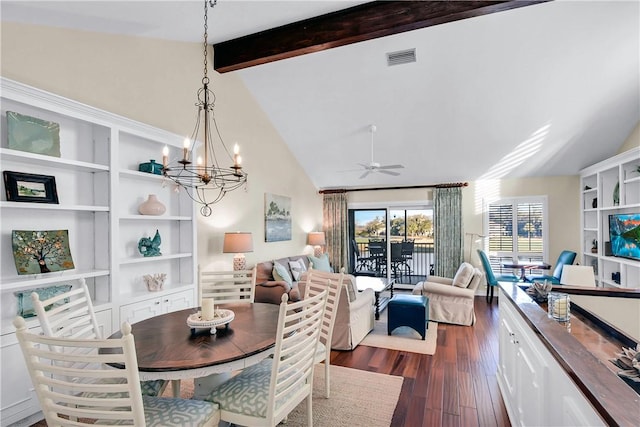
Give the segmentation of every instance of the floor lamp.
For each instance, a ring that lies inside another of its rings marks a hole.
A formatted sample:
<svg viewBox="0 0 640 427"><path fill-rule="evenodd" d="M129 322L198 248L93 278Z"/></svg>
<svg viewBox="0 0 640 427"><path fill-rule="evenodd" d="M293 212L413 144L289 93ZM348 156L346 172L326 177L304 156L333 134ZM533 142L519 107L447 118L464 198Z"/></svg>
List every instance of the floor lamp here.
<svg viewBox="0 0 640 427"><path fill-rule="evenodd" d="M469 253L468 260L471 264L471 258L473 251L472 252L475 243L478 242L482 241L482 239L486 236L476 233L465 233L465 235L468 235L470 240L469 241ZM478 237L474 239L474 236Z"/></svg>

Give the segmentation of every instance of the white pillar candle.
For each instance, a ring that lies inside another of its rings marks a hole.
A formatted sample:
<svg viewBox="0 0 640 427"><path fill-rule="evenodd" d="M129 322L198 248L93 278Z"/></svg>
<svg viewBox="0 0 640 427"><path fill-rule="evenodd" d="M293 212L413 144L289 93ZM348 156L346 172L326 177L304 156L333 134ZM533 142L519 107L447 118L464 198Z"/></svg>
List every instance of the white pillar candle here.
<svg viewBox="0 0 640 427"><path fill-rule="evenodd" d="M213 298L205 298L202 300L202 304L201 319L206 321L211 320L214 318L214 302Z"/></svg>

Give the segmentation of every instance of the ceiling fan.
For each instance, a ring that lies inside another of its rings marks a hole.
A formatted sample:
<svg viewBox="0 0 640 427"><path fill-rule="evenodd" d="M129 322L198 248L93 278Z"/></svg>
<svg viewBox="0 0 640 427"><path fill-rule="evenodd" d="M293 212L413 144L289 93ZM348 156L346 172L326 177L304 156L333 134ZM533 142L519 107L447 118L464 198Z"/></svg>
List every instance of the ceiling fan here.
<svg viewBox="0 0 640 427"><path fill-rule="evenodd" d="M377 128L375 125L371 125L370 129L371 135L371 160L369 164L358 163L358 165L362 166L365 171L359 178L362 179L366 177L372 173L381 173L396 176L401 174L397 172L391 170L393 169L401 169L405 167L399 164L389 165L382 165L379 163L374 161L373 138L373 134L376 132Z"/></svg>

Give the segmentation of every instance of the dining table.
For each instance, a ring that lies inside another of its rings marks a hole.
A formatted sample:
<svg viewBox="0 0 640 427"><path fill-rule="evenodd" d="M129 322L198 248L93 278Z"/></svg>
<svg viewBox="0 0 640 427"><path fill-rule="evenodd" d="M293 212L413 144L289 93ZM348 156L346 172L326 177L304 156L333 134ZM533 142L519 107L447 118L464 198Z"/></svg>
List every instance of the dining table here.
<svg viewBox="0 0 640 427"><path fill-rule="evenodd" d="M132 324L132 333L134 337L140 380L171 380L174 398L180 395L180 380L194 379L194 397L201 398L209 394L212 388L231 376L232 372L255 364L273 354L277 333L279 305L264 303L217 304L216 309L232 310L234 317L229 323L217 327L212 335L210 327L192 328L186 320L199 311L197 307L163 314ZM119 330L109 338L117 338L122 335Z"/></svg>
<svg viewBox="0 0 640 427"><path fill-rule="evenodd" d="M526 281L525 270L536 269L545 270L549 270L552 266L546 262L538 261L519 260L515 261L502 262L502 268L520 269L520 281Z"/></svg>

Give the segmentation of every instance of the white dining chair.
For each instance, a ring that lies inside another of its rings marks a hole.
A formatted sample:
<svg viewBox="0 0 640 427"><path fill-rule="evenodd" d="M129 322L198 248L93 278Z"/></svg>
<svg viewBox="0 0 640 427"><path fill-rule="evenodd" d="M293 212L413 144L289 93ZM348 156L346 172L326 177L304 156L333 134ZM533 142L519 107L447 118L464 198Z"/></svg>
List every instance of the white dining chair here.
<svg viewBox="0 0 640 427"><path fill-rule="evenodd" d="M338 311L338 307L340 300L340 290L343 284L344 278L344 269L341 270L338 280L331 280L329 276L335 277L335 273L324 273L318 270L310 269L299 286L304 287L304 300L319 293L325 289L327 292L327 301L319 339L318 348L315 357L315 363L324 362L325 388L325 397L330 398L330 365L331 345L334 327Z"/></svg>
<svg viewBox="0 0 640 427"><path fill-rule="evenodd" d="M219 271L206 271L200 268L198 269L199 275L199 305L202 306L202 298L213 298L216 304L221 303L253 303L255 296L256 268L249 270Z"/></svg>
<svg viewBox="0 0 640 427"><path fill-rule="evenodd" d="M117 339L84 339L38 335L28 332L25 320L18 316L14 321L18 341L22 352L46 421L49 426L85 426L99 424L145 426L187 425L196 427L203 426L217 426L220 414L217 405L207 402L194 400L143 396L139 384L139 377L134 338L129 324L124 323L122 327L122 337ZM85 365L90 362L90 369Z"/></svg>
<svg viewBox="0 0 640 427"><path fill-rule="evenodd" d="M314 359L320 334L326 302L327 291L326 290L299 302L288 303L288 294L282 294L274 356L249 367L214 389L206 400L219 404L221 420L245 426L275 426L286 418L297 405L306 399L307 413L307 426L313 426L312 401Z"/></svg>
<svg viewBox="0 0 640 427"><path fill-rule="evenodd" d="M96 318L90 293L84 279L80 279L79 284L68 291L54 296L45 300L40 300L39 293L33 292L30 296L42 330L46 336L82 339L102 339L103 335ZM151 380L141 382L141 388L143 395L160 396L168 384L166 380Z"/></svg>

